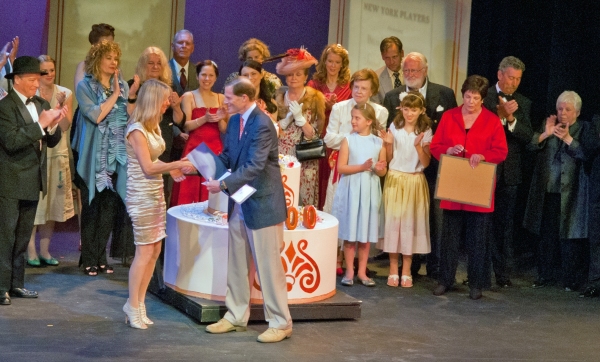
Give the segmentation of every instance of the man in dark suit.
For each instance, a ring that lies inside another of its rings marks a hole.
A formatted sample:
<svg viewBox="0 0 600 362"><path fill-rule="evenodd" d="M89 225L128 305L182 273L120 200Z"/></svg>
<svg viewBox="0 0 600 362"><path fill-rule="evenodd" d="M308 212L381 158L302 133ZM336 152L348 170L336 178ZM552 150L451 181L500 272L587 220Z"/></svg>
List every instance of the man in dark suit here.
<svg viewBox="0 0 600 362"><path fill-rule="evenodd" d="M171 45L173 53L173 57L168 61L172 74L172 89L181 97L185 92L197 89L199 87L194 64L190 65L190 57L194 50L194 43L193 34L186 29L182 29L175 34ZM185 143L190 136L182 131L175 124L172 128L173 138L173 146L171 150L171 160L180 160Z"/></svg>
<svg viewBox="0 0 600 362"><path fill-rule="evenodd" d="M60 140L61 132L57 125L58 121L66 116L66 107L50 110L50 104L42 98L35 95L38 88L40 75L48 74L40 71L40 63L36 58L25 56L16 59L13 64L13 71L5 76L12 81L14 85L6 97L0 100L0 167L2 174L0 183L0 305L11 305L10 296L25 298L37 298L37 293L24 288L25 260L24 255L32 232L36 210L41 190L45 196L47 185L46 147L54 147Z"/></svg>
<svg viewBox="0 0 600 362"><path fill-rule="evenodd" d="M430 82L427 77L428 65L426 57L422 53L412 52L407 54L402 63L402 71L406 85L394 89L386 94L383 104L388 110L387 128L391 124L396 116L400 102L400 93L410 91L418 91L426 98L426 113L431 120L432 133L435 132L443 114L446 110L457 107L454 91L448 87ZM433 156L429 165L424 171L428 183L430 194L430 229L431 251L427 256L427 275L436 280L439 268L440 248L442 229L442 220L443 216L439 201L434 198L439 163ZM412 274L417 275L421 263L415 258L412 265Z"/></svg>
<svg viewBox="0 0 600 362"><path fill-rule="evenodd" d="M531 100L517 92L525 66L523 62L516 57L508 56L501 61L497 75L499 81L488 89L488 93L483 102L485 107L499 116L504 127L508 148L508 154L505 161L497 165L497 182L495 192L495 210L493 215L494 233L491 250L492 261L497 285L504 287L508 287L512 285L509 274L512 259L514 224L514 217L518 185L522 182L521 167L521 155L533 136L530 120Z"/></svg>
<svg viewBox="0 0 600 362"><path fill-rule="evenodd" d="M255 264L263 296L265 317L269 324L269 328L257 338L259 342L278 342L291 336L292 332L292 322L287 303L287 291L285 275L281 261L280 253L283 241L283 223L287 215L285 200L278 160L278 144L276 131L270 118L255 105L255 88L247 78L239 78L225 86L225 103L231 116L226 132L223 152L218 157L225 167L231 170L231 174L222 181L209 181L207 185L209 192L214 193L223 191L231 195L246 185L252 186L257 191L241 204L237 204L230 197L228 210L229 220L229 247L226 304L228 311L219 322L207 326L206 331L210 333L224 333L232 331L245 331L250 313L250 296Z"/></svg>

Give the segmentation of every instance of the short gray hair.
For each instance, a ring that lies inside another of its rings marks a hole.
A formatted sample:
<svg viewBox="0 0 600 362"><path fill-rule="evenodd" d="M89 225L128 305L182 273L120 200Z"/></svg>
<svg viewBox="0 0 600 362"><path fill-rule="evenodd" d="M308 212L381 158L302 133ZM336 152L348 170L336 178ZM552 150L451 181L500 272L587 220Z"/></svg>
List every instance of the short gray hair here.
<svg viewBox="0 0 600 362"><path fill-rule="evenodd" d="M503 72L508 68L512 68L516 70L519 70L523 72L525 71L525 64L519 59L513 56L508 56L504 58L503 58L499 65L499 70Z"/></svg>
<svg viewBox="0 0 600 362"><path fill-rule="evenodd" d="M422 53L416 52L411 52L406 55L402 61L402 66L403 66L405 61L409 58L419 60L422 66L428 68L428 64L427 59Z"/></svg>
<svg viewBox="0 0 600 362"><path fill-rule="evenodd" d="M182 34L186 34L190 36L192 40L192 42L194 42L194 38L192 33L189 30L185 29L181 29L174 35L172 43L176 43L178 36Z"/></svg>
<svg viewBox="0 0 600 362"><path fill-rule="evenodd" d="M559 96L557 100L556 105L557 109L560 103L568 103L572 104L577 112L581 111L582 101L580 97L576 92L572 91L563 91Z"/></svg>

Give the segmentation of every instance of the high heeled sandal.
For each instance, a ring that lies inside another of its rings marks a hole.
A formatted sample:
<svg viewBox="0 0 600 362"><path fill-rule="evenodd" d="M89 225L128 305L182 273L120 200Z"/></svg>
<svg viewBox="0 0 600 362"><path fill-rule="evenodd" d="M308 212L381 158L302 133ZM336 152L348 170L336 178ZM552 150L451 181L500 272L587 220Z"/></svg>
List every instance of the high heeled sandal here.
<svg viewBox="0 0 600 362"><path fill-rule="evenodd" d="M84 268L83 273L89 276L97 276L98 274L98 268L95 266L90 266L92 267L88 267Z"/></svg>
<svg viewBox="0 0 600 362"><path fill-rule="evenodd" d="M141 303L140 301L139 306L140 314L142 322L147 325L152 325L155 323L147 317L145 303Z"/></svg>
<svg viewBox="0 0 600 362"><path fill-rule="evenodd" d="M413 278L410 276L406 275L402 275L401 278L401 284L400 282L401 287L406 288L414 287L413 286Z"/></svg>
<svg viewBox="0 0 600 362"><path fill-rule="evenodd" d="M128 299L123 307L123 311L126 315L125 319L125 323L130 325L132 328L141 329L148 329L147 325L141 320L140 308L133 308L130 304Z"/></svg>
<svg viewBox="0 0 600 362"><path fill-rule="evenodd" d="M102 266L98 266L98 269L101 273L110 274L114 273L114 270L112 266L108 265L100 265Z"/></svg>

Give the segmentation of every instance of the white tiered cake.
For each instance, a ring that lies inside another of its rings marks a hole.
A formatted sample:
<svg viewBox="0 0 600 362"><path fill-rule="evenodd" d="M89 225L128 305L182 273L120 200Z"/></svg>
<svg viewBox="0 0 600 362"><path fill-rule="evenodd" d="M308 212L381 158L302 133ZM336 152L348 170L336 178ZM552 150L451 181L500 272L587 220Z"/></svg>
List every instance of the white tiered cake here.
<svg viewBox="0 0 600 362"><path fill-rule="evenodd" d="M208 207L205 209L205 213L212 215L221 214L228 214L228 202L229 198L224 192L220 192L215 194L209 193L208 203Z"/></svg>
<svg viewBox="0 0 600 362"><path fill-rule="evenodd" d="M292 206L298 209L299 199L300 176L301 172L301 163L294 156L284 155L279 154L279 163L282 177L281 177L284 189L286 203L286 207Z"/></svg>

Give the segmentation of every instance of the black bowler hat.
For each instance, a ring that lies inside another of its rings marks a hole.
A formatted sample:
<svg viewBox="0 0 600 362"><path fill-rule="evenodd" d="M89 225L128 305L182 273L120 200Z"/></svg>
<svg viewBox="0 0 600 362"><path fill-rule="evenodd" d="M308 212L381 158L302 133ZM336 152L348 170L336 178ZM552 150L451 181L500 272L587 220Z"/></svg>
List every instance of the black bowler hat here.
<svg viewBox="0 0 600 362"><path fill-rule="evenodd" d="M27 74L35 74L46 75L49 73L40 71L40 62L37 58L29 56L23 56L16 58L12 66L14 71L5 75L5 79L13 79L14 75Z"/></svg>

